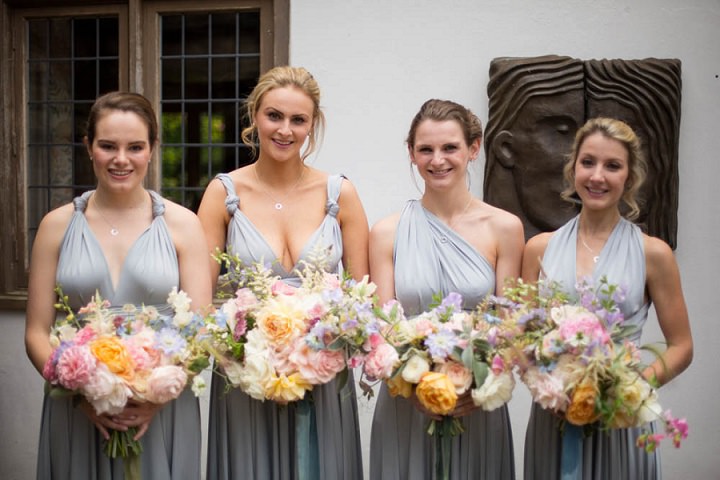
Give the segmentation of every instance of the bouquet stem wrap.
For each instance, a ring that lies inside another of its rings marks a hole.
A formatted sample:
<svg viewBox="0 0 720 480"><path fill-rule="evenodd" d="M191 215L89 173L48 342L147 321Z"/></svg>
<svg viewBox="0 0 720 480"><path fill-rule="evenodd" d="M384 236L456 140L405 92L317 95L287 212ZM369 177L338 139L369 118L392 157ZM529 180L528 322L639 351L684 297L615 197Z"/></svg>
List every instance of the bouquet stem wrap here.
<svg viewBox="0 0 720 480"><path fill-rule="evenodd" d="M311 399L306 397L296 402L295 410L296 414L296 447L298 467L298 480L311 480L320 478L319 469L319 461L318 440L316 420L316 413Z"/></svg>
<svg viewBox="0 0 720 480"><path fill-rule="evenodd" d="M583 428L566 422L564 427L562 439L561 466L561 480L580 480L582 476L581 473L581 460L583 441Z"/></svg>

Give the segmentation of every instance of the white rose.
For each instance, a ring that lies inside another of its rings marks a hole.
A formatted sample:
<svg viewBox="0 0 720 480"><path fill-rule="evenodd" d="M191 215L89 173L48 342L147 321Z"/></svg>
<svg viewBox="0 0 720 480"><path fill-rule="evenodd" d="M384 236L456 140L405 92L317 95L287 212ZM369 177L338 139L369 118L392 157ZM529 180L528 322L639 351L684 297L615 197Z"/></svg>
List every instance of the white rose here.
<svg viewBox="0 0 720 480"><path fill-rule="evenodd" d="M243 391L251 397L260 400L265 400L266 386L272 376L273 370L267 361L265 355L256 355L246 356L243 367L241 368L237 379L237 383Z"/></svg>
<svg viewBox="0 0 720 480"><path fill-rule="evenodd" d="M427 360L421 356L417 355L413 355L406 363L402 371L402 378L409 383L416 384L419 382L422 375L430 370L430 366Z"/></svg>
<svg viewBox="0 0 720 480"><path fill-rule="evenodd" d="M485 381L481 387L477 389L473 389L471 393L475 405L480 407L486 411L491 411L496 409L507 403L511 398L515 383L514 377L509 372L504 372L499 375L489 372Z"/></svg>
<svg viewBox="0 0 720 480"><path fill-rule="evenodd" d="M122 412L128 400L132 395L132 391L121 378L111 373L104 364L99 364L93 376L83 389L86 397L93 406L98 415L105 413L113 415Z"/></svg>
<svg viewBox="0 0 720 480"><path fill-rule="evenodd" d="M662 408L658 400L657 392L653 389L650 394L638 411L637 416L637 425L642 425L656 420L660 418L662 413Z"/></svg>

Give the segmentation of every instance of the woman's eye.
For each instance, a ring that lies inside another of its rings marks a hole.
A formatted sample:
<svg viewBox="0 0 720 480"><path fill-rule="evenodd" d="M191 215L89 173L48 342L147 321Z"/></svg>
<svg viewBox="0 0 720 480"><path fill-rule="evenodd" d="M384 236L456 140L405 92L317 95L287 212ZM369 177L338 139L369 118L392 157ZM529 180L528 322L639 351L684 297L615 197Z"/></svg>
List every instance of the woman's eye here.
<svg viewBox="0 0 720 480"><path fill-rule="evenodd" d="M269 112L268 114L268 118L270 118L272 120L277 120L281 118L280 114L276 112Z"/></svg>
<svg viewBox="0 0 720 480"><path fill-rule="evenodd" d="M294 117L293 119L293 123L297 125L301 125L305 123L305 118L303 117Z"/></svg>

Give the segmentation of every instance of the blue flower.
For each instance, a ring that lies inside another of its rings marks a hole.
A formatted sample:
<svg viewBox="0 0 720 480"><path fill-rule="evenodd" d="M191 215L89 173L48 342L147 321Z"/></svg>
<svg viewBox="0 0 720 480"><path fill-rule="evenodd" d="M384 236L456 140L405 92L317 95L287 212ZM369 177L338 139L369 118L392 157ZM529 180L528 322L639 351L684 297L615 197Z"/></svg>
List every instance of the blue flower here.
<svg viewBox="0 0 720 480"><path fill-rule="evenodd" d="M155 339L156 346L166 354L170 355L178 353L186 347L187 343L185 339L173 328L164 328L157 332Z"/></svg>
<svg viewBox="0 0 720 480"><path fill-rule="evenodd" d="M441 330L440 332L434 333L428 335L424 343L433 358L444 358L448 357L458 343L458 338L453 332L446 330Z"/></svg>

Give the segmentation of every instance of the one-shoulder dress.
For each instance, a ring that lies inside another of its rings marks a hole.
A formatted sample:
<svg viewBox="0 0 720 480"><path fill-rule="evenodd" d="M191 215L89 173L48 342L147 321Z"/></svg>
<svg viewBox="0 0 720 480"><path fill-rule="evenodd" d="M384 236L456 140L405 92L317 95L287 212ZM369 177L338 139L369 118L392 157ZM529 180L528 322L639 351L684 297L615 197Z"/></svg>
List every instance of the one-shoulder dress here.
<svg viewBox="0 0 720 480"><path fill-rule="evenodd" d="M225 392L225 380L217 374L212 379L209 422L207 479L216 480L251 479L293 480L307 478L323 480L362 480L363 476L356 393L352 374L341 391L336 381L314 388L309 406L313 433L308 445L307 437L300 438L296 435L302 401L283 406L271 401L254 400L237 388ZM322 222L306 244L295 267L288 271L282 266L264 237L241 210L232 179L225 173L216 176L223 184L227 193L225 204L230 215L226 243L226 248L246 263L262 262L271 265L273 272L289 284L299 285L300 281L295 271L303 259L307 260L319 247L330 251L327 263L329 271L337 273L343 254L342 235L337 217L339 209L338 200L343 177L339 175L328 176L326 214ZM301 468L299 464L308 465L307 459L298 459L298 451L311 452L310 468Z"/></svg>
<svg viewBox="0 0 720 480"><path fill-rule="evenodd" d="M84 215L92 190L73 200L75 209L61 245L56 277L57 282L69 298L70 306L74 309L86 305L97 291L114 306L120 307L125 304L155 306L161 312L170 312L167 297L172 288L178 286L179 278L177 254L163 216L165 207L162 198L154 192L149 192L152 199L153 221L134 243L127 254L117 285L113 283L105 256ZM79 408L74 407L71 398L50 398L47 394L44 398L37 469L37 480L116 480L124 478L122 461L109 459L102 451L102 436L95 426ZM198 400L186 389L179 398L165 405L154 417L149 428L141 440L142 447L141 466L142 478L156 480L199 479L201 470L201 420Z"/></svg>
<svg viewBox="0 0 720 480"><path fill-rule="evenodd" d="M636 327L628 340L639 342L650 304L645 299L646 268L643 236L639 227L624 219L619 220L602 250L592 275L595 282L606 276L609 282L625 288L625 300L619 306L625 318L624 324ZM580 464L580 470L583 480L647 480L660 478L659 453L648 453L634 445L641 432L639 428L630 428L599 432L582 440ZM524 478L528 480L556 480L560 478L563 441L557 417L533 403L525 443ZM547 277L562 284L569 293L574 293L577 280L576 251L579 217L575 217L554 233L549 241L542 260L542 265Z"/></svg>
<svg viewBox="0 0 720 480"><path fill-rule="evenodd" d="M462 295L465 309L471 310L489 293L494 293L496 278L492 266L474 247L414 199L407 203L400 216L394 243L394 277L396 298L402 305L406 315L418 314L427 309L434 294L458 293ZM383 384L379 393L374 414L371 437L370 476L372 480L433 479L435 470L435 447L432 437L425 432L429 419L408 400L401 397L391 397ZM512 436L507 407L503 406L489 413L479 409L461 418L465 432L453 439L450 478L455 480L476 479L512 480L515 476Z"/></svg>

